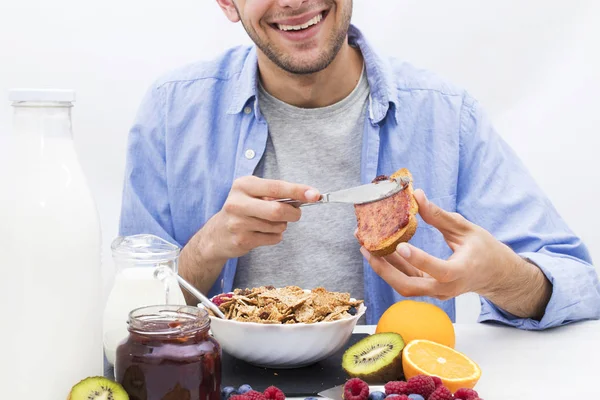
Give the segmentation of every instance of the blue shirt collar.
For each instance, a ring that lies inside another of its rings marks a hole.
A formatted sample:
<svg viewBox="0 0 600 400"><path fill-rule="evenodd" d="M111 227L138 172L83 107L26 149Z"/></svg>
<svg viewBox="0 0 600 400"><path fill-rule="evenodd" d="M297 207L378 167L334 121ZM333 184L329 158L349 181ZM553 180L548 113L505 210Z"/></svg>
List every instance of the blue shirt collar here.
<svg viewBox="0 0 600 400"><path fill-rule="evenodd" d="M394 94L391 65L377 54L359 29L353 25L350 25L348 33L350 43L357 46L361 50L365 63L367 78L370 86L369 107L369 116L372 123L376 124L382 121L388 113L391 104L398 109L398 101ZM258 71L256 47L252 45L237 78L236 88L229 105L228 114L236 114L241 112L249 101L256 98L257 92L257 78ZM254 111L258 116L257 102L254 103Z"/></svg>

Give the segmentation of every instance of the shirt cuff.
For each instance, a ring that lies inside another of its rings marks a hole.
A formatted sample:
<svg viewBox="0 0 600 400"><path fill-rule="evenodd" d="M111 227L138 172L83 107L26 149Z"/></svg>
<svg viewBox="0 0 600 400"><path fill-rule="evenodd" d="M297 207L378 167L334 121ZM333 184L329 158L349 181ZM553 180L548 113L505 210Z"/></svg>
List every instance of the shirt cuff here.
<svg viewBox="0 0 600 400"><path fill-rule="evenodd" d="M481 313L477 322L485 322L492 321L497 322L525 330L541 330L564 325L589 317L589 310L585 310L586 305L582 303L576 286L579 284L586 285L582 282L576 282L579 275L577 269L583 267L580 260L531 252L520 253L521 257L537 266L544 274L552 285L552 293L541 321L530 318L520 318L500 308L484 297L480 296L481 306Z"/></svg>

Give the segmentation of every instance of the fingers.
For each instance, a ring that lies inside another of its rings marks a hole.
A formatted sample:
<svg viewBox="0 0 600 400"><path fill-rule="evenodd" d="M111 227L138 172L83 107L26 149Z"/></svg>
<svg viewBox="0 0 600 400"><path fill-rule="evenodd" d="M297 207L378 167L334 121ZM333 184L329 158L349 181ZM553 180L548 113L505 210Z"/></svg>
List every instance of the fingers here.
<svg viewBox="0 0 600 400"><path fill-rule="evenodd" d="M423 277L425 274L420 270L411 265L409 262L402 257L395 251L389 255L383 257L386 261L399 270L409 276Z"/></svg>
<svg viewBox="0 0 600 400"><path fill-rule="evenodd" d="M274 233L279 234L283 233L287 227L287 222L279 222L269 221L253 217L239 217L235 216L227 220L227 228L230 233L235 234L240 234L246 231L249 232Z"/></svg>
<svg viewBox="0 0 600 400"><path fill-rule="evenodd" d="M439 230L444 234L448 234L459 235L467 231L470 227L470 223L463 217L460 214L448 212L428 200L423 190L421 189L414 190L414 195L419 207L419 213L424 221L428 224L433 226Z"/></svg>
<svg viewBox="0 0 600 400"><path fill-rule="evenodd" d="M250 227L253 227L256 232L281 234L284 233L287 228L288 223L286 222L268 221L257 218L250 217Z"/></svg>
<svg viewBox="0 0 600 400"><path fill-rule="evenodd" d="M280 198L290 198L305 202L313 202L319 200L320 194L317 190L307 185L292 183L279 180L265 179L252 176L245 176L234 181L232 188L234 190L239 190L253 197L277 199Z"/></svg>
<svg viewBox="0 0 600 400"><path fill-rule="evenodd" d="M410 277L393 266L383 258L373 256L365 249L361 247L361 252L365 257L375 272L391 286L395 290L404 297L426 296L438 298L441 297L446 297L444 285L432 278L426 277Z"/></svg>
<svg viewBox="0 0 600 400"><path fill-rule="evenodd" d="M397 247L396 252L399 257L415 268L426 273L440 282L451 282L457 279L457 275L459 268L453 260L443 260L435 257L418 248L407 243L400 243Z"/></svg>
<svg viewBox="0 0 600 400"><path fill-rule="evenodd" d="M274 233L250 232L246 232L245 234L237 235L232 235L232 242L233 246L237 249L241 249L243 254L257 247L262 246L275 245L282 241L283 236L282 234Z"/></svg>
<svg viewBox="0 0 600 400"><path fill-rule="evenodd" d="M282 234L272 233L267 233L255 232L254 234L255 238L255 242L252 247L253 248L261 246L266 246L275 245L282 241L283 238Z"/></svg>
<svg viewBox="0 0 600 400"><path fill-rule="evenodd" d="M223 208L228 214L235 215L242 217L253 217L267 221L280 222L297 222L301 216L301 210L291 205L283 203L271 201L266 201L246 196L242 194L232 194L225 203Z"/></svg>
<svg viewBox="0 0 600 400"><path fill-rule="evenodd" d="M396 253L398 252L394 252L389 255L384 257L383 257L386 261L399 270L409 276L416 276L423 277L425 274L421 271L411 265L405 260ZM357 235L358 233L358 228L356 228L354 232L354 236L358 239Z"/></svg>

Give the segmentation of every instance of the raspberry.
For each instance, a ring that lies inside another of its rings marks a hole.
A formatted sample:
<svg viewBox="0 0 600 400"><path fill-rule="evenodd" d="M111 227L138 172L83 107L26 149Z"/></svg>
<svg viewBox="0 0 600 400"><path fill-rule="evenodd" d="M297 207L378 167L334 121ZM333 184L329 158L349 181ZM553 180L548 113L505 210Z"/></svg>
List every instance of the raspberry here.
<svg viewBox="0 0 600 400"><path fill-rule="evenodd" d="M408 395L409 393L407 387L407 382L403 381L390 381L384 385L385 393L387 395L393 394L397 394L401 395L404 394Z"/></svg>
<svg viewBox="0 0 600 400"><path fill-rule="evenodd" d="M270 386L264 390L264 395L266 399L267 400L285 400L285 394L278 388L274 386Z"/></svg>
<svg viewBox="0 0 600 400"><path fill-rule="evenodd" d="M475 390L466 388L459 388L454 395L455 399L466 400L475 400L479 398L478 394Z"/></svg>
<svg viewBox="0 0 600 400"><path fill-rule="evenodd" d="M244 396L246 396L247 400L267 400L266 396L262 393L254 390L251 390L244 393Z"/></svg>
<svg viewBox="0 0 600 400"><path fill-rule="evenodd" d="M428 399L435 389L435 383L433 379L429 376L423 375L417 375L409 380L407 386L409 393L414 394L418 394L422 396L426 399Z"/></svg>
<svg viewBox="0 0 600 400"><path fill-rule="evenodd" d="M358 378L351 378L345 383L344 387L343 400L367 400L369 395L369 387L367 383Z"/></svg>
<svg viewBox="0 0 600 400"><path fill-rule="evenodd" d="M229 396L229 400L250 400L245 394L243 395L238 394L234 395L233 394L230 398Z"/></svg>
<svg viewBox="0 0 600 400"><path fill-rule="evenodd" d="M406 394L402 394L400 395L396 394L392 394L388 396L387 395L386 400L389 396L390 399L397 400L411 400Z"/></svg>
<svg viewBox="0 0 600 400"><path fill-rule="evenodd" d="M225 302L225 301L233 296L231 293L223 293L213 298L212 302L216 305L219 306Z"/></svg>
<svg viewBox="0 0 600 400"><path fill-rule="evenodd" d="M434 390L434 391L427 400L453 400L453 396L450 390L443 386L441 386Z"/></svg>
<svg viewBox="0 0 600 400"><path fill-rule="evenodd" d="M432 378L435 384L435 388L437 389L438 387L443 386L443 382L442 381L439 377L435 376L430 377Z"/></svg>

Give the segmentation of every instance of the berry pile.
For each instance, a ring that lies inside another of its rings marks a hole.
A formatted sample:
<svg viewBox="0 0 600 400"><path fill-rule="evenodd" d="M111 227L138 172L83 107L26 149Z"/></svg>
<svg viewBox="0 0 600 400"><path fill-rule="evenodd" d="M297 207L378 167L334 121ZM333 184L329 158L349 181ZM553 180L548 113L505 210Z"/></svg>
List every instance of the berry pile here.
<svg viewBox="0 0 600 400"><path fill-rule="evenodd" d="M237 389L231 386L226 386L221 389L221 400L285 400L285 396L283 392L275 386L271 386L267 388L262 392L256 391L249 384L244 384Z"/></svg>
<svg viewBox="0 0 600 400"><path fill-rule="evenodd" d="M358 378L353 378L347 381L344 387L344 400L447 400L482 400L474 389L461 388L453 395L450 390L443 385L441 379L424 375L418 375L406 381L392 381L385 384L384 387L385 392L377 391L369 392L369 388L368 384Z"/></svg>
<svg viewBox="0 0 600 400"><path fill-rule="evenodd" d="M482 400L474 389L460 388L453 395L449 389L445 387L439 378L422 375L418 375L406 381L391 381L384 385L385 392L379 391L370 391L368 384L359 378L351 378L344 384L343 400ZM270 386L262 392L254 390L248 383L236 388L228 386L221 389L221 400L286 400L285 394L278 387ZM315 397L309 397L303 400L322 400Z"/></svg>

